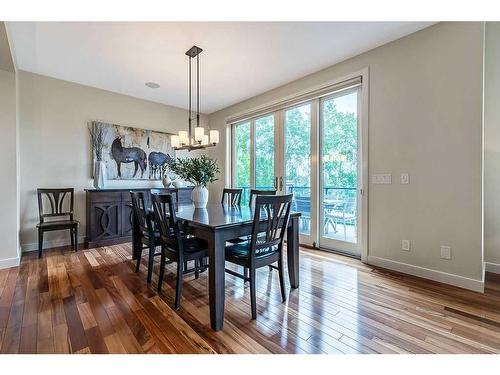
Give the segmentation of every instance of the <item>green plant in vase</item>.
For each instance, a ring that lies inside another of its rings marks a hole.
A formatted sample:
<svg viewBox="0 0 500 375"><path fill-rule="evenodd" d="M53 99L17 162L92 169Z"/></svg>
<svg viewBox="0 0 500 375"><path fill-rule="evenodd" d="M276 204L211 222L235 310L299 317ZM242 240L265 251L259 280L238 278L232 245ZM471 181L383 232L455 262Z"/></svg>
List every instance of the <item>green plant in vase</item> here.
<svg viewBox="0 0 500 375"><path fill-rule="evenodd" d="M216 175L221 172L218 166L216 160L210 158L203 154L201 157L183 159L179 158L170 166L171 171L182 179L195 185L192 194L192 198L195 208L205 208L208 201L208 194L207 185L217 180Z"/></svg>

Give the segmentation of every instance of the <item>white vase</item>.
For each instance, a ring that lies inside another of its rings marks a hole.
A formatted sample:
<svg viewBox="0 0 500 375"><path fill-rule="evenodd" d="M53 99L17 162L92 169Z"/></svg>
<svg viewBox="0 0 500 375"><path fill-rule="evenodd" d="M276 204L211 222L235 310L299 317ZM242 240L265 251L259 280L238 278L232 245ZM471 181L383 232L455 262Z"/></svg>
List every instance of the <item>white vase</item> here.
<svg viewBox="0 0 500 375"><path fill-rule="evenodd" d="M105 184L106 174L106 163L103 161L95 161L94 166L94 179L93 184L96 189L100 189L104 188Z"/></svg>
<svg viewBox="0 0 500 375"><path fill-rule="evenodd" d="M168 175L167 173L163 178L162 181L162 183L166 189L167 188L171 186L172 181Z"/></svg>
<svg viewBox="0 0 500 375"><path fill-rule="evenodd" d="M205 208L206 206L208 201L209 193L206 187L202 186L195 186L192 191L192 200L195 208Z"/></svg>

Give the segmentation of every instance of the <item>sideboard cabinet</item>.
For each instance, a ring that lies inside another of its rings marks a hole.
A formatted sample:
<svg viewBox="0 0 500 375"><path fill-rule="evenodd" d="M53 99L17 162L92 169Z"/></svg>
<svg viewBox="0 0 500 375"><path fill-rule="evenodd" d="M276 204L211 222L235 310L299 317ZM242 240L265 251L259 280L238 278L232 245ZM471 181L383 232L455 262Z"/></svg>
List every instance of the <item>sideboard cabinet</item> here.
<svg viewBox="0 0 500 375"><path fill-rule="evenodd" d="M146 204L149 205L150 199L150 188L136 188L132 189L86 189L86 227L87 243L90 248L132 241L132 213L130 191L141 191L145 193ZM187 204L191 203L191 195L192 187L183 187L179 189L178 199L180 204Z"/></svg>

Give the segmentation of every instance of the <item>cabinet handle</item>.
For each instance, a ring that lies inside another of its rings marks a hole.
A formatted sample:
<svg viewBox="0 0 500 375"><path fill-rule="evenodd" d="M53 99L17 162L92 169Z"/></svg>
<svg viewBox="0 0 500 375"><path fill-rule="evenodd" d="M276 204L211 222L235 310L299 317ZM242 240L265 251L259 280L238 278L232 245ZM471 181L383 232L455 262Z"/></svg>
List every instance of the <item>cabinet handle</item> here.
<svg viewBox="0 0 500 375"><path fill-rule="evenodd" d="M275 177L274 184L274 189L277 190L278 186L278 177Z"/></svg>
<svg viewBox="0 0 500 375"><path fill-rule="evenodd" d="M281 175L280 177L279 190L282 191L283 191L283 178Z"/></svg>

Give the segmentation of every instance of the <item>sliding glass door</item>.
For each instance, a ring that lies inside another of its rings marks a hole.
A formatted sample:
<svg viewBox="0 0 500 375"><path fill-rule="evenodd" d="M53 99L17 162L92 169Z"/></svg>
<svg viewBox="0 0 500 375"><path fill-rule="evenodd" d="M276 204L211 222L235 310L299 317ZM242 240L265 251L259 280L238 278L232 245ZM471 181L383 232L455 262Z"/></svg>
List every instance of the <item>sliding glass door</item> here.
<svg viewBox="0 0 500 375"><path fill-rule="evenodd" d="M276 178L276 170L275 123L275 117L273 113L269 115L233 125L232 129L233 145L232 153L233 157L233 178L232 187L243 188L242 204L248 204L250 189L271 190L275 188Z"/></svg>
<svg viewBox="0 0 500 375"><path fill-rule="evenodd" d="M359 152L358 131L359 126L358 115L358 103L359 89L355 88L320 99L320 203L319 207L320 217L320 246L341 250L353 255L361 255L360 248L360 212L361 208L358 197L360 190L358 156Z"/></svg>
<svg viewBox="0 0 500 375"><path fill-rule="evenodd" d="M342 251L357 256L361 254L362 242L361 219L365 201L361 199L362 186L361 182L360 143L360 101L361 85L355 85L330 94L312 99L240 122L232 125L232 186L244 189L243 201L247 204L250 189L277 190L278 194L293 194L293 210L301 213L299 232L301 243L323 248Z"/></svg>
<svg viewBox="0 0 500 375"><path fill-rule="evenodd" d="M314 215L312 200L314 196L312 189L311 138L312 131L311 122L311 103L306 103L280 112L283 119L283 126L282 137L284 145L283 173L279 175L284 176L284 183L280 180L279 185L284 184L283 193L288 194L293 193L293 205L292 209L301 213L299 232L302 243L312 244L310 238L316 222Z"/></svg>
<svg viewBox="0 0 500 375"><path fill-rule="evenodd" d="M249 197L249 193L252 177L252 155L251 148L252 150L251 133L251 122L242 122L244 123L234 124L232 128L233 145L232 149L233 171L232 175L233 179L232 185L236 188L242 188L243 192L242 203L247 204Z"/></svg>

